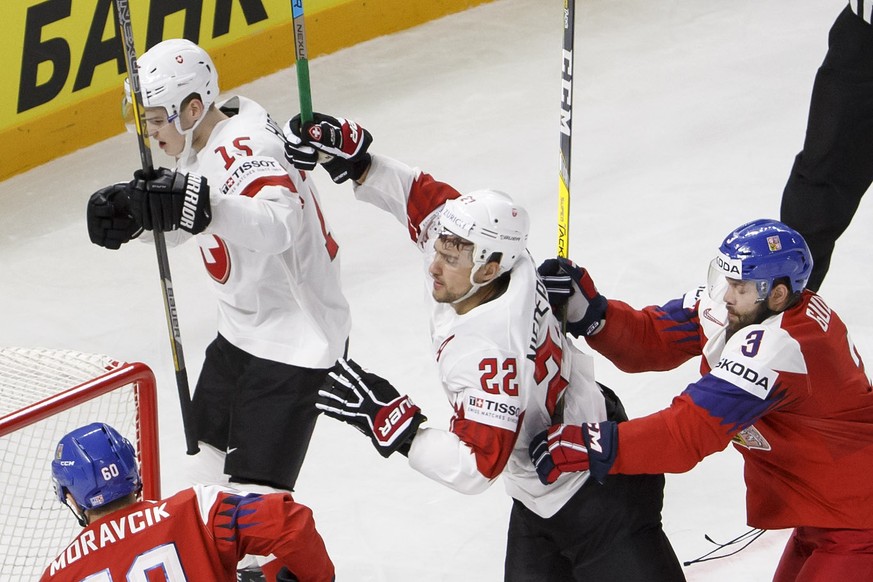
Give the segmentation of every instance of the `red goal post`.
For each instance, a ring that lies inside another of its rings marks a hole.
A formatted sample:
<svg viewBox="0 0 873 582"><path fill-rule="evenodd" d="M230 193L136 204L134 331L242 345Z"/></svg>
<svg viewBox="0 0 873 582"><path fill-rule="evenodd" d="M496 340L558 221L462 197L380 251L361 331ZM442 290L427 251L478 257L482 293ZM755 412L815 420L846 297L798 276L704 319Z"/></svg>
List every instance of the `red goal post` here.
<svg viewBox="0 0 873 582"><path fill-rule="evenodd" d="M25 580L38 579L43 570L81 530L72 515L57 499L53 489L50 465L57 442L69 431L92 422L106 422L131 441L136 450L143 479L143 498L160 499L160 483L156 384L154 374L145 364L121 362L107 356L64 350L0 347L0 489L3 493L3 509L0 513L0 530L4 533L0 548L2 580Z"/></svg>

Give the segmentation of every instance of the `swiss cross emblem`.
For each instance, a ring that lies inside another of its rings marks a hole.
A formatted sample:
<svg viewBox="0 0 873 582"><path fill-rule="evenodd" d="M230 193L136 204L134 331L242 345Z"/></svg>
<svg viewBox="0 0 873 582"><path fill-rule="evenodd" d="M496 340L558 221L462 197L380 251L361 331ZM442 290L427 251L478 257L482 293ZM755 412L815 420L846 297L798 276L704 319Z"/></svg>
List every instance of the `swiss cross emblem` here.
<svg viewBox="0 0 873 582"><path fill-rule="evenodd" d="M182 64L184 60L182 56L183 55L176 55L175 59L177 63Z"/></svg>
<svg viewBox="0 0 873 582"><path fill-rule="evenodd" d="M226 283L229 277L231 269L231 260L229 251L223 240L213 234L211 238L208 237L198 238L199 243L202 256L206 269L209 274L217 283L222 284Z"/></svg>
<svg viewBox="0 0 873 582"><path fill-rule="evenodd" d="M322 130L320 125L312 125L308 131L311 138L316 141L320 141L322 136Z"/></svg>

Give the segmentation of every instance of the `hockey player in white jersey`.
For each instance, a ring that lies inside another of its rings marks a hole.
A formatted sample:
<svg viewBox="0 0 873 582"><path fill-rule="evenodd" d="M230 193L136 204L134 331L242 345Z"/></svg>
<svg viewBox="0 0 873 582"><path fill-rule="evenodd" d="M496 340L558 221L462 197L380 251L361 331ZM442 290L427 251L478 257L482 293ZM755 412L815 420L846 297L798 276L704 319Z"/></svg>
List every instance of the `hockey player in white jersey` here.
<svg viewBox="0 0 873 582"><path fill-rule="evenodd" d="M165 231L169 246L195 237L218 300L218 335L206 350L206 357L192 400L197 440L210 446L206 456L223 455L223 471L234 482L293 490L317 419L315 399L329 369L344 352L350 328L349 307L340 289L338 246L322 213L313 181L286 162L282 132L258 103L237 96L218 104L218 75L208 54L195 44L179 38L158 43L138 59L146 125L151 140L176 160L176 170L158 169L154 178L109 186L92 195L88 205L88 229L93 243L116 249L145 230Z"/></svg>
<svg viewBox="0 0 873 582"><path fill-rule="evenodd" d="M542 484L529 457L527 443L559 414L583 423L606 418L625 419L623 408L613 393L595 383L592 358L576 350L561 332L526 246L529 224L527 212L503 193L485 189L462 196L452 187L398 161L366 152L372 136L354 122L316 114L314 123L301 128L298 116L286 126L289 159L306 158L313 147L329 157L322 163L336 183L352 179L356 197L388 211L408 228L412 239L425 254L432 298L432 347L444 390L454 412L449 429L427 427L421 410L386 381L350 360L340 360L331 374L333 382L321 391L317 406L329 416L348 422L369 436L379 452L386 457L398 450L407 456L410 466L429 478L468 495L484 491L501 475L513 501L505 565L505 581L609 580L685 580L660 523L664 475L647 475L632 479L607 479L602 486L590 479L587 471L562 480L555 489Z"/></svg>

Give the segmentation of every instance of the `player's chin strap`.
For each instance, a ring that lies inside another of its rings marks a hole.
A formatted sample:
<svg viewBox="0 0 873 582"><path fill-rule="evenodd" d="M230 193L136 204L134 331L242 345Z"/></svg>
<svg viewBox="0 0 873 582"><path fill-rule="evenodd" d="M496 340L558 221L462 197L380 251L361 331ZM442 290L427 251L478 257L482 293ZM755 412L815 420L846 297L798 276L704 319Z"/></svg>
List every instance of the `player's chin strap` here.
<svg viewBox="0 0 873 582"><path fill-rule="evenodd" d="M189 129L185 130L181 129L181 115L178 115L174 122L178 132L184 136L185 141L183 149L176 159L184 162L187 164L193 163L193 161L189 160L192 154L194 136L194 132L198 126L202 123L210 109L214 106L214 104L207 108L199 118L195 120L193 124Z"/></svg>
<svg viewBox="0 0 873 582"><path fill-rule="evenodd" d="M78 513L69 503L65 501L64 505L68 507L75 517L80 526L84 528L88 526L88 521L87 517L83 514Z"/></svg>
<svg viewBox="0 0 873 582"><path fill-rule="evenodd" d="M471 270L470 277L471 288L461 297L451 302L453 306L467 299L477 292L481 288L496 281L504 271L500 270L493 278L488 281L481 283L475 283L475 274L487 263L485 261L480 263L474 263L475 268Z"/></svg>
<svg viewBox="0 0 873 582"><path fill-rule="evenodd" d="M488 283L484 283L478 284L476 283L472 283L471 289L459 298L451 302L454 306L472 296L475 293L482 287ZM472 280L472 274L471 277Z"/></svg>
<svg viewBox="0 0 873 582"><path fill-rule="evenodd" d="M184 146L182 152L175 158L179 161L188 165L192 164L194 160L191 159L193 154L193 127L188 131L183 133L184 137Z"/></svg>
<svg viewBox="0 0 873 582"><path fill-rule="evenodd" d="M717 547L711 551L693 560L682 562L685 567L693 564L727 557L738 553L747 547L768 530L762 529L754 528L749 531L725 543L719 543L715 541L706 534L704 536L707 541L716 545ZM739 543L744 543L741 547L731 552L722 555L714 556L711 555L727 547Z"/></svg>

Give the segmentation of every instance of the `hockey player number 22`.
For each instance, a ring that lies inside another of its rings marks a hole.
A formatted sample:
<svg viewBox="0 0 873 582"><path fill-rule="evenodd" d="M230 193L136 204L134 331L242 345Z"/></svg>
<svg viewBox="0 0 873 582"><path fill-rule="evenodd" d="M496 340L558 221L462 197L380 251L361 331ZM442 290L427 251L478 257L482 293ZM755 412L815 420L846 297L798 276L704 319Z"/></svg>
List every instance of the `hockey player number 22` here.
<svg viewBox="0 0 873 582"><path fill-rule="evenodd" d="M512 396L518 396L517 371L517 362L515 358L507 358L500 363L496 358L484 358L479 365L479 370L483 372L480 378L480 384L483 391L490 394L499 394L501 391L507 395Z"/></svg>
<svg viewBox="0 0 873 582"><path fill-rule="evenodd" d="M158 579L163 579L169 582L183 582L187 581L175 544L169 543L151 549L137 556L127 573L125 578L126 582L147 582L156 578L150 578L157 572L162 572L163 576L158 575ZM114 582L108 569L107 569L84 578L81 582Z"/></svg>

